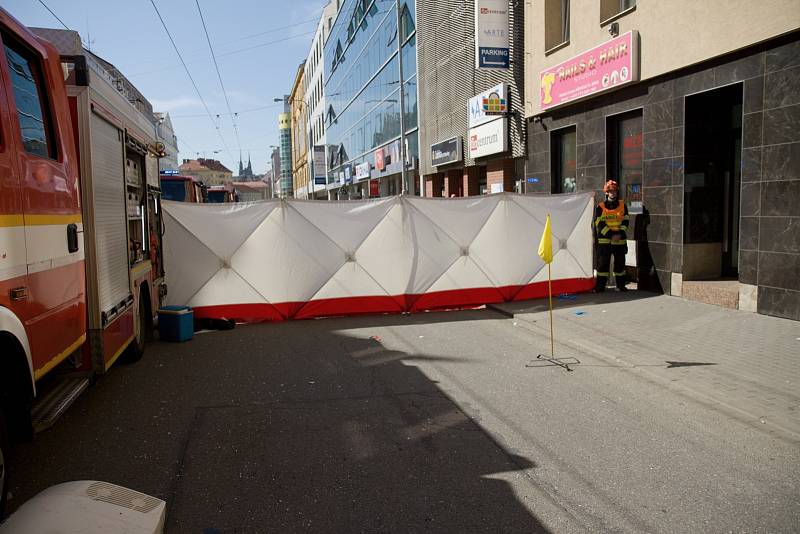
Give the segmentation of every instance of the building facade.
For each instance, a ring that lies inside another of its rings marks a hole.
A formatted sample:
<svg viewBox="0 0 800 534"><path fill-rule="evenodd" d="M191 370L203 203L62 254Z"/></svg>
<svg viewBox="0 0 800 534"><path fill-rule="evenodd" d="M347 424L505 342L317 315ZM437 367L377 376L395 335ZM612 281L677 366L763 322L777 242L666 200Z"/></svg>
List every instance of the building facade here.
<svg viewBox="0 0 800 534"><path fill-rule="evenodd" d="M269 182L270 189L269 194L270 198L275 198L279 196L280 188L281 171L280 160L280 147L271 147L270 160L271 168L268 174L270 178L268 184Z"/></svg>
<svg viewBox="0 0 800 534"><path fill-rule="evenodd" d="M287 95L284 99L284 107L285 111L279 115L278 119L279 135L279 142L280 168L279 172L280 180L279 196L282 198L291 198L293 194L292 155L292 118Z"/></svg>
<svg viewBox="0 0 800 534"><path fill-rule="evenodd" d="M437 0L418 3L418 58L420 126L420 169L424 178L425 196L465 196L519 190L524 173L525 149L524 86L524 30L523 3L491 0ZM487 59L487 50L504 52L497 61ZM484 47L486 38L502 46ZM499 115L487 114L483 108L485 104L491 112Z"/></svg>
<svg viewBox="0 0 800 534"><path fill-rule="evenodd" d="M159 159L159 171L170 170L177 170L179 166L178 161L178 144L169 113L154 112L153 114L155 119L157 139L164 143L166 156Z"/></svg>
<svg viewBox="0 0 800 534"><path fill-rule="evenodd" d="M214 159L199 158L197 159L184 159L178 169L181 176L191 176L202 182L207 186L224 185L230 183L232 180L233 173L219 161Z"/></svg>
<svg viewBox="0 0 800 534"><path fill-rule="evenodd" d="M293 197L298 198L308 198L311 188L309 182L307 110L305 100L305 61L298 67L293 85L289 95L289 101L291 108L292 163L293 189Z"/></svg>
<svg viewBox="0 0 800 534"><path fill-rule="evenodd" d="M800 1L788 0L759 3L716 0L691 3L576 0L545 0L526 7L526 115L529 119L526 191L536 192L600 191L606 179L616 179L632 213L634 242L627 263L636 265L641 287L652 287L674 295L713 300L737 308L800 320L800 160ZM716 295L714 287L728 288Z"/></svg>
<svg viewBox="0 0 800 534"><path fill-rule="evenodd" d="M319 21L305 65L305 102L308 119L307 124L307 133L309 141L308 154L310 198L323 199L329 199L327 184L327 157L325 113L324 78L324 46L333 24L333 18L336 13L336 1L329 1L325 6Z"/></svg>
<svg viewBox="0 0 800 534"><path fill-rule="evenodd" d="M417 118L416 44L416 14L414 0L401 0L399 15L394 1L362 0L341 0L330 34L324 46L324 87L325 91L328 180L336 198L365 198L400 194L403 190L402 175L405 166L408 191L413 194L416 190L419 153Z"/></svg>

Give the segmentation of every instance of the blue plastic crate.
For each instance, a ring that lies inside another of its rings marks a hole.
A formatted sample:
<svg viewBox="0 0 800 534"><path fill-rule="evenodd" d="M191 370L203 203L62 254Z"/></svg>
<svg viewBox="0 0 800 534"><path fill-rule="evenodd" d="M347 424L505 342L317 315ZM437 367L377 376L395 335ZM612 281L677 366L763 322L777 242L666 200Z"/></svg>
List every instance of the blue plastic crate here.
<svg viewBox="0 0 800 534"><path fill-rule="evenodd" d="M179 342L187 341L192 339L194 331L193 322L193 312L191 308L186 306L164 306L158 310L158 325L160 340Z"/></svg>

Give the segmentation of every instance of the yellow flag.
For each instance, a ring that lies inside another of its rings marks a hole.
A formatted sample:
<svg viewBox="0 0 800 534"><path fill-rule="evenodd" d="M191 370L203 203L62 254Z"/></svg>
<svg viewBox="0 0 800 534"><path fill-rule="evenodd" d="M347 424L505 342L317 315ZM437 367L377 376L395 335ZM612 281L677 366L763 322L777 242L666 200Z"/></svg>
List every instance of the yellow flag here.
<svg viewBox="0 0 800 534"><path fill-rule="evenodd" d="M546 264L551 263L553 258L552 245L552 237L550 216L548 213L545 226L538 249L538 254Z"/></svg>

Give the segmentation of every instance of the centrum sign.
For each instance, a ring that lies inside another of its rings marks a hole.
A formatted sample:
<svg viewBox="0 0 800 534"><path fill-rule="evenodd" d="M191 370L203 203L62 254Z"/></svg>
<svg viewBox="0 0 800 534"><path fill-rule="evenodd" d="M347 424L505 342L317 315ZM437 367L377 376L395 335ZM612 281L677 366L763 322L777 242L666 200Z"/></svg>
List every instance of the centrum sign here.
<svg viewBox="0 0 800 534"><path fill-rule="evenodd" d="M507 120L503 118L469 129L469 153L471 158L476 158L506 151L507 149Z"/></svg>
<svg viewBox="0 0 800 534"><path fill-rule="evenodd" d="M546 110L624 86L639 80L638 61L638 32L630 31L625 34L541 72L539 88L541 110Z"/></svg>

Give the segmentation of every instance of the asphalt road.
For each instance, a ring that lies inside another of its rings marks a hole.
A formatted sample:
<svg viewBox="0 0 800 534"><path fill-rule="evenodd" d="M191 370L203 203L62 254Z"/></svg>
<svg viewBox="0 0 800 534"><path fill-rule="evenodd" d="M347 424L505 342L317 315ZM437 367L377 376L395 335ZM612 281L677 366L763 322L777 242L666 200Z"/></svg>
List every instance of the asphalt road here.
<svg viewBox="0 0 800 534"><path fill-rule="evenodd" d="M52 484L75 479L108 480L167 500L167 532L233 533L242 532L797 532L800 525L800 445L746 424L714 406L698 402L632 371L585 354L574 372L551 366L526 367L550 342L535 331L489 309L404 316L358 317L243 326L228 332L203 333L184 344L153 343L140 363L118 366L89 389L51 430L14 449L11 509Z"/></svg>

